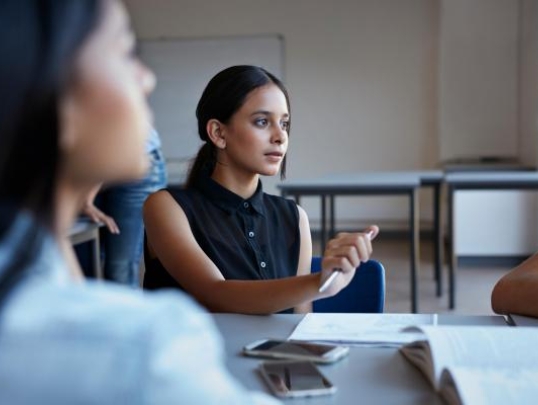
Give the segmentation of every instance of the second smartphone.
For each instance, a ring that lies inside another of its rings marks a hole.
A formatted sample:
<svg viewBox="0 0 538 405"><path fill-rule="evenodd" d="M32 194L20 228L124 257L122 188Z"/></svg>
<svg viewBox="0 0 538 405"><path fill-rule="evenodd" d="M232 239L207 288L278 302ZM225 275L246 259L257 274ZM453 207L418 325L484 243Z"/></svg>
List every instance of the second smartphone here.
<svg viewBox="0 0 538 405"><path fill-rule="evenodd" d="M243 348L243 354L251 356L285 359L307 360L319 363L332 363L342 358L347 355L349 351L349 347L328 344L312 343L300 341L281 340L269 339L264 339L250 343Z"/></svg>
<svg viewBox="0 0 538 405"><path fill-rule="evenodd" d="M260 366L260 372L275 395L286 398L291 397L305 397L332 394L336 392L336 388L317 368L312 362L306 361L301 361L290 360L286 361L264 361Z"/></svg>

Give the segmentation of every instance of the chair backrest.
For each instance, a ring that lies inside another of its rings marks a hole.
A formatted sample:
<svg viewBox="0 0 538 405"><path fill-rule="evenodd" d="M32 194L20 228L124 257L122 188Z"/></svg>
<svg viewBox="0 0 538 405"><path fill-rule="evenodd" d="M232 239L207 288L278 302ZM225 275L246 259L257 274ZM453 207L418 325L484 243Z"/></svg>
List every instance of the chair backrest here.
<svg viewBox="0 0 538 405"><path fill-rule="evenodd" d="M347 287L342 290L335 296L313 301L313 312L354 313L381 313L384 311L385 293L385 271L383 266L380 262L373 260L369 260L358 267L354 277ZM312 273L321 271L321 257L313 256L312 261L311 269Z"/></svg>

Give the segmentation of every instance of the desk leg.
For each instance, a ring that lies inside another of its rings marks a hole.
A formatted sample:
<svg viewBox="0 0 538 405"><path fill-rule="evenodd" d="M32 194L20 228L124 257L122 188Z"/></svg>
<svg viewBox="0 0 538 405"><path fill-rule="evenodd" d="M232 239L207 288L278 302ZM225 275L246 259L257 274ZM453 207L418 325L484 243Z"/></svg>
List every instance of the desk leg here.
<svg viewBox="0 0 538 405"><path fill-rule="evenodd" d="M454 201L455 191L453 186L449 185L448 188L448 236L449 242L448 246L449 262L449 309L455 309L455 270L456 264L455 243L454 220Z"/></svg>
<svg viewBox="0 0 538 405"><path fill-rule="evenodd" d="M330 226L330 232L328 236L330 238L334 237L335 235L335 196L330 194L329 199L329 212L330 218L329 216Z"/></svg>
<svg viewBox="0 0 538 405"><path fill-rule="evenodd" d="M419 248L418 202L418 193L416 188L410 193L410 211L409 215L410 235L410 245L411 249L410 256L411 267L410 271L411 285L411 313L418 313L417 283Z"/></svg>
<svg viewBox="0 0 538 405"><path fill-rule="evenodd" d="M437 182L434 186L433 206L434 214L434 235L435 239L434 246L434 262L435 270L436 292L437 297L442 297L442 288L443 284L442 273L442 238L441 215L441 210L440 206L441 200L441 184Z"/></svg>
<svg viewBox="0 0 538 405"><path fill-rule="evenodd" d="M92 241L92 251L93 261L94 275L96 279L103 279L103 270L101 266L100 249L100 245L99 228L95 228L95 236Z"/></svg>
<svg viewBox="0 0 538 405"><path fill-rule="evenodd" d="M325 250L326 242L327 227L326 224L326 200L327 196L325 194L321 194L321 235L320 242L321 252L320 256L323 256Z"/></svg>

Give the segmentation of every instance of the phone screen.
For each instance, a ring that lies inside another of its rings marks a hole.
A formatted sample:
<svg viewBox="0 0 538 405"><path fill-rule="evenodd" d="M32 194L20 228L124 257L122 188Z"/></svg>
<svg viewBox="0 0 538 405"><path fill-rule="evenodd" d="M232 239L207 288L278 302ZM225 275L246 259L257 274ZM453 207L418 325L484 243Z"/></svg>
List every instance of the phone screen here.
<svg viewBox="0 0 538 405"><path fill-rule="evenodd" d="M316 367L311 362L301 361L285 361L283 362L264 362L261 367L262 372L276 394L280 396L298 396L321 395L333 393L335 388L328 379L326 379Z"/></svg>
<svg viewBox="0 0 538 405"><path fill-rule="evenodd" d="M252 350L273 352L278 353L284 353L298 355L322 356L330 351L334 350L334 346L326 345L312 344L300 342L278 341L268 340L257 346L252 348Z"/></svg>

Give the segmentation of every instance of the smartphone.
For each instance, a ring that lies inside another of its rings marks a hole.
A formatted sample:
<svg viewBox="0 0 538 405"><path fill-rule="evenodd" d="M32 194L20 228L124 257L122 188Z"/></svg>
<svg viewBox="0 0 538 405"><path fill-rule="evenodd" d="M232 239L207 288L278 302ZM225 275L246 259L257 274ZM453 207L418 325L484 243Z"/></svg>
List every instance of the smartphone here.
<svg viewBox="0 0 538 405"><path fill-rule="evenodd" d="M336 392L336 388L318 369L311 361L288 361L266 361L261 363L260 368L260 372L275 395L286 398L316 396L332 394Z"/></svg>
<svg viewBox="0 0 538 405"><path fill-rule="evenodd" d="M318 363L329 363L334 362L342 358L349 352L349 348L345 346L334 345L328 344L312 343L301 341L267 339L262 339L246 345L243 349L243 354L251 356L276 358L283 359L306 360Z"/></svg>

